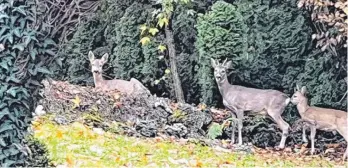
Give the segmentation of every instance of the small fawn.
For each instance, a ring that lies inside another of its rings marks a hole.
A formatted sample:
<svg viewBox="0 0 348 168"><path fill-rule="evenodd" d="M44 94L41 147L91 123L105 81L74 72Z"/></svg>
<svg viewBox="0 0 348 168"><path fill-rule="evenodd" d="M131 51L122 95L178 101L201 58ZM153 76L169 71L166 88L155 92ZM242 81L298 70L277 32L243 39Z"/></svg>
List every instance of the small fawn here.
<svg viewBox="0 0 348 168"><path fill-rule="evenodd" d="M306 92L306 88L304 85L301 89L297 86L291 100L292 103L297 106L297 109L301 117L301 120L305 122L309 125L311 133L310 137L311 139L311 154L314 154L315 150L314 145L314 141L316 133L316 129L327 131L336 131L343 136L346 141L348 142L347 112L342 111L333 109L325 108L321 108L308 105L308 100L306 96L305 97ZM305 129L303 126L303 135L302 137L303 141L307 141L305 134ZM348 145L343 157L343 161L347 157L348 151Z"/></svg>
<svg viewBox="0 0 348 168"><path fill-rule="evenodd" d="M94 55L92 51L89 51L88 56L91 64L91 68L93 75L95 87L104 91L117 90L123 93L127 94L142 93L151 94L149 90L140 82L136 79L133 78L129 81L117 79L109 80L104 80L102 76L103 71L102 66L107 62L108 58L108 53L104 54L101 59L95 59Z"/></svg>

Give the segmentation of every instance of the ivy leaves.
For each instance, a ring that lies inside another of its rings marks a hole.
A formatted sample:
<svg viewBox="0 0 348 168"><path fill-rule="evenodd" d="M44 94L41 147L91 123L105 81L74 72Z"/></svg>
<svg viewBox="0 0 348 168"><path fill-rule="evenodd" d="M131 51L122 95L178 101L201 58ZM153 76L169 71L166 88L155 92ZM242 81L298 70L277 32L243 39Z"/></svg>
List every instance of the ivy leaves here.
<svg viewBox="0 0 348 168"><path fill-rule="evenodd" d="M193 0L157 0L155 4L160 4L163 8L153 11L152 16L154 19L154 23L152 23L152 27L147 27L147 25L145 24L140 26L141 33L142 37L141 36L140 42L143 46L148 44L151 40L151 37L157 36L155 35L161 31L158 29L163 29L169 25L169 20L171 17L172 11L173 13L174 5L177 3L182 3L186 4L192 1ZM162 54L166 49L166 47L162 44L158 45L158 49Z"/></svg>
<svg viewBox="0 0 348 168"><path fill-rule="evenodd" d="M56 54L56 44L52 39L48 39L46 34L41 29L41 23L37 21L33 16L38 16L34 0L28 0L26 1L5 1L0 4L0 94L0 137L9 137L5 140L0 138L0 152L0 164L4 166L6 165L11 167L23 164L23 154L19 148L24 136L25 129L29 123L30 115L37 97L39 81L47 74L51 73L49 69L46 65L48 61L52 60ZM6 146L6 148L1 147Z"/></svg>

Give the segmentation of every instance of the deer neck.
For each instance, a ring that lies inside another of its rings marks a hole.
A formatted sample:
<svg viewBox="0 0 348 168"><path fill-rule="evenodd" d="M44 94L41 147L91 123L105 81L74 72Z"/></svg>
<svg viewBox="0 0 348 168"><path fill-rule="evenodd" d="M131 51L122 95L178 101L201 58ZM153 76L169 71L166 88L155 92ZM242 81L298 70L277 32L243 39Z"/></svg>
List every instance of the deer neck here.
<svg viewBox="0 0 348 168"><path fill-rule="evenodd" d="M306 112L309 107L307 98L304 99L300 102L297 104L297 108L301 116Z"/></svg>
<svg viewBox="0 0 348 168"><path fill-rule="evenodd" d="M227 76L225 76L225 77L222 81L218 82L218 87L220 92L223 97L224 97L224 96L226 93L228 88L229 88L234 85L231 85L228 81Z"/></svg>
<svg viewBox="0 0 348 168"><path fill-rule="evenodd" d="M101 87L103 85L104 81L104 80L101 73L93 73L93 75L95 87Z"/></svg>

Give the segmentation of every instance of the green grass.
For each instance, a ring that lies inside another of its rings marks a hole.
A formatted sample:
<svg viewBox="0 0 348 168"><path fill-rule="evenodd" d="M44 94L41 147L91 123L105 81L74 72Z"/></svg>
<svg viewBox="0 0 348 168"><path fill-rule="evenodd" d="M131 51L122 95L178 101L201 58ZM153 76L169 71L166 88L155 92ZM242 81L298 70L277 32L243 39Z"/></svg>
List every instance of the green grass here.
<svg viewBox="0 0 348 168"><path fill-rule="evenodd" d="M310 157L306 160L300 157L288 156L277 153L270 153L251 155L247 155L235 153L223 152L210 147L198 145L181 140L154 138L147 139L130 137L114 134L106 131L104 134L99 134L81 123L76 122L70 125L64 126L55 124L48 119L50 117L42 117L33 123L34 136L48 147L49 156L54 165L64 165L76 167L118 167L122 166L149 167L164 167L168 166L173 167L215 167L224 166L230 167L239 166L248 167L255 166L280 167L307 166L316 167L320 166L331 167L335 164L327 161L318 157Z"/></svg>

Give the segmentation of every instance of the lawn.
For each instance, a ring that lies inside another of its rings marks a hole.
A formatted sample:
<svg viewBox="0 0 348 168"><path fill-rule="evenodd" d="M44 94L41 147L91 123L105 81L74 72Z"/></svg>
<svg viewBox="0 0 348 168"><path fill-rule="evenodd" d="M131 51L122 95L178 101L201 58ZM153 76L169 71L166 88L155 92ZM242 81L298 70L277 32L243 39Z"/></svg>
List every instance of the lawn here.
<svg viewBox="0 0 348 168"><path fill-rule="evenodd" d="M255 154L244 154L233 152L229 150L216 147L210 147L191 142L184 139L164 138L140 138L130 137L109 132L105 132L100 129L91 128L81 122L77 122L67 125L58 125L51 121L49 116L42 116L34 121L32 127L35 137L47 146L52 164L56 166L79 167L175 167L233 167L238 166L249 167L253 166L264 167L291 167L295 166L308 167L315 167L322 166L326 167L343 166L342 163L333 162L318 156L306 156L294 153L267 151L268 150L254 148Z"/></svg>

